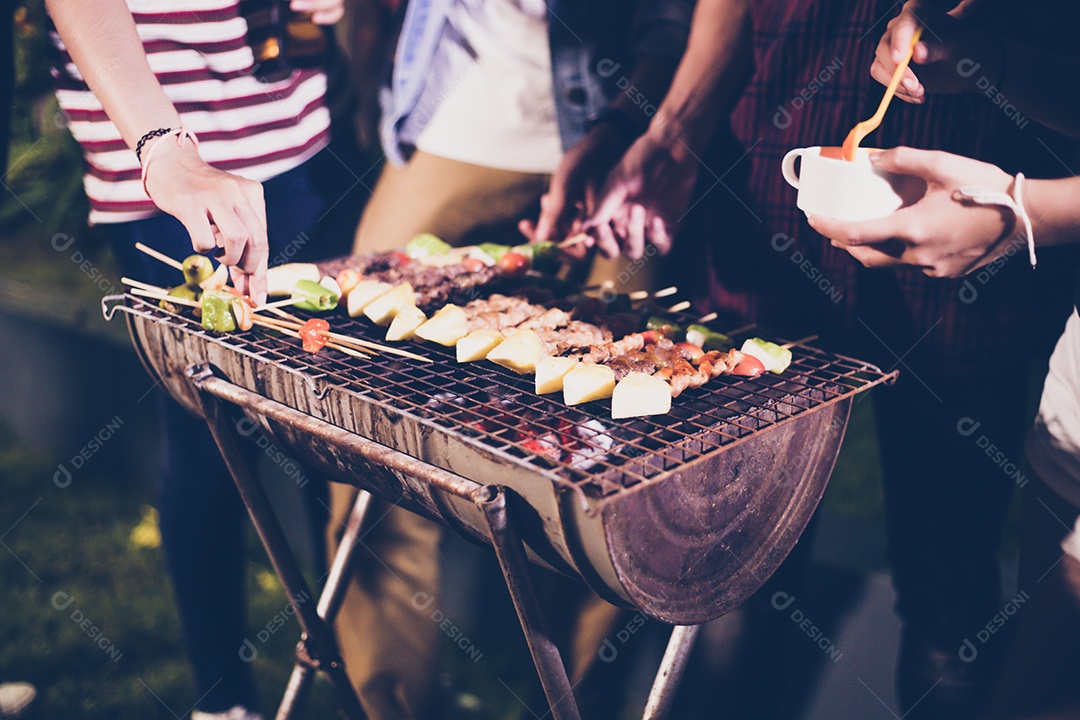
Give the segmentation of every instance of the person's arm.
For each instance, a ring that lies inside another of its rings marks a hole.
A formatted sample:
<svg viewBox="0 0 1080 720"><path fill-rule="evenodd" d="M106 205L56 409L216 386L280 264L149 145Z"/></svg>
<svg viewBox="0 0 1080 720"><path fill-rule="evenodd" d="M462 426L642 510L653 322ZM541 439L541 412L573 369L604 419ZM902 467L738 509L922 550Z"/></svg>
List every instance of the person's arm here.
<svg viewBox="0 0 1080 720"><path fill-rule="evenodd" d="M662 252L669 250L678 224L689 204L702 154L720 118L730 111L752 69L750 12L748 0L700 0L695 10L688 44L669 91L645 134L636 141L607 179L596 211L587 222L597 235L597 245L604 254L614 257L624 250L630 258L640 257L649 242Z"/></svg>
<svg viewBox="0 0 1080 720"><path fill-rule="evenodd" d="M580 230L582 216L595 212L597 195L608 174L638 136L632 128L647 125L650 119L646 112L655 112L654 102L659 102L670 85L678 59L651 55L639 59L627 82L627 87L636 89L634 93L620 92L608 106L609 120L596 123L584 137L566 152L552 176L548 192L541 198L541 211L535 226L528 220L522 220L518 228L532 242L570 235ZM621 116L622 122L614 121Z"/></svg>
<svg viewBox="0 0 1080 720"><path fill-rule="evenodd" d="M1080 58L1064 55L985 33L969 26L962 18L963 5L948 14L921 0L911 0L905 4L900 14L890 22L878 45L871 71L872 77L887 85L897 65L905 55L915 28L922 24L925 30L913 54L912 61L897 91L897 96L911 103L923 103L927 93L973 92L1003 98L1024 114L1053 129L1073 137L1080 137L1080 115L1075 112L1074 103L1062 101L1063 93L1069 95L1069 88L1080 87Z"/></svg>
<svg viewBox="0 0 1080 720"><path fill-rule="evenodd" d="M146 173L146 187L156 206L180 220L188 231L195 251L204 252L220 248L218 259L230 267L236 288L261 302L266 293L265 275L268 253L264 204L261 184L219 171L204 162L191 142L178 144L174 135L146 141L141 151L144 164L152 150L153 160ZM149 67L132 15L123 0L47 0L48 10L79 71L132 151L145 133L161 128L179 128L182 120Z"/></svg>
<svg viewBox="0 0 1080 720"><path fill-rule="evenodd" d="M872 155L870 160L885 171L920 177L927 182L927 192L918 202L882 218L854 224L815 216L809 219L811 226L868 267L914 266L932 277L959 278L1006 255L1017 255L1016 263L1028 261L1024 230L1014 212L1002 206L974 204L960 190L974 187L1016 198L1015 178L993 165L944 152L897 148ZM1034 239L1038 247L1080 241L1080 177L1052 180L1025 180L1020 191L1020 198L1032 224Z"/></svg>

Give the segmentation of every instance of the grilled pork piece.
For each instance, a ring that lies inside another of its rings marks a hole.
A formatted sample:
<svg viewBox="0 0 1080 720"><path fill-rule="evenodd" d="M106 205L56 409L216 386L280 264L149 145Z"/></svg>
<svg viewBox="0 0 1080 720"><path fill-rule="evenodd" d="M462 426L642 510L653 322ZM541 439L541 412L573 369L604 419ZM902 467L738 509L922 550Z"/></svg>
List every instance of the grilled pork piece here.
<svg viewBox="0 0 1080 720"><path fill-rule="evenodd" d="M397 285L408 281L416 291L418 307L426 307L453 302L466 302L477 294L478 289L487 286L500 276L501 272L498 266L486 267L476 267L475 263L457 263L440 267L426 265L409 259L401 253L378 253L352 256L327 261L317 264L321 273L335 277L343 270L348 268L358 270L367 280L377 280Z"/></svg>

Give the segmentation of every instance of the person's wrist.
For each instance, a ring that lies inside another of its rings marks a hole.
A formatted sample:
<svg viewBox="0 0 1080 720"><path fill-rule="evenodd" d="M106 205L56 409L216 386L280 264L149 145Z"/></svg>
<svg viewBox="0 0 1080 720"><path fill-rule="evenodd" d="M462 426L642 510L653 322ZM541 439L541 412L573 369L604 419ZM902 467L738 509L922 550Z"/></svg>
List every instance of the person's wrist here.
<svg viewBox="0 0 1080 720"><path fill-rule="evenodd" d="M682 161L701 154L702 150L690 127L681 119L658 113L651 124L645 136L651 143L662 148L678 161Z"/></svg>

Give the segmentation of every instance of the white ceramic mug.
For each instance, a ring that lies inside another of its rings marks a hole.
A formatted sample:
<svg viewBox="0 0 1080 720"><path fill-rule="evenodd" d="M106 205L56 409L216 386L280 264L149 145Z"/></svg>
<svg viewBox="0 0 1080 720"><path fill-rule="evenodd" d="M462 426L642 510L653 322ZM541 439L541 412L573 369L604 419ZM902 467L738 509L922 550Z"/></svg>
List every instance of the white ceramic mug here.
<svg viewBox="0 0 1080 720"><path fill-rule="evenodd" d="M869 161L869 154L878 150L871 148L858 148L854 162L840 159L840 148L825 148L826 156L821 155L823 149L819 146L792 150L786 154L782 162L783 178L798 191L797 206L807 214L854 222L886 216L903 206L903 200L897 189L899 176L875 168ZM794 171L796 160L802 158L799 172Z"/></svg>

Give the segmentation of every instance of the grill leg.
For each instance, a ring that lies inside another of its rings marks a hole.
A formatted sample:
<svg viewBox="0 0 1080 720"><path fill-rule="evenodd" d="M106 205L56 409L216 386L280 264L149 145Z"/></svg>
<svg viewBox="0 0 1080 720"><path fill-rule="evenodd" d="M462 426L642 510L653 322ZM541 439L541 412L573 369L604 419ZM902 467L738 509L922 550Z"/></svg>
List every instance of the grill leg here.
<svg viewBox="0 0 1080 720"><path fill-rule="evenodd" d="M560 652L548 633L530 577L524 545L509 520L504 489L497 486L486 486L474 495L474 500L483 512L491 533L494 548L548 702L554 720L580 720L580 714Z"/></svg>
<svg viewBox="0 0 1080 720"><path fill-rule="evenodd" d="M204 416L278 576L289 598L306 638L298 649L305 649L315 656L310 661L325 673L336 691L341 709L349 720L367 720L357 694L345 672L330 625L320 617L315 607L301 599L313 597L279 522L261 485L256 481L240 444L238 429L226 402L200 389L200 400ZM192 377L196 387L200 386L199 380L210 376L210 370L206 368Z"/></svg>
<svg viewBox="0 0 1080 720"><path fill-rule="evenodd" d="M319 617L332 627L344 598L352 572L352 559L357 547L362 525L372 498L368 491L360 491L350 513L342 539L327 576L327 580L319 599L317 610ZM298 709L302 707L311 681L314 677L313 666L298 656L276 715L275 720L291 720ZM307 645L306 633L300 642L299 655Z"/></svg>
<svg viewBox="0 0 1080 720"><path fill-rule="evenodd" d="M700 630L700 624L691 626L677 626L673 629L648 699L643 720L661 720L666 716L685 669L698 634Z"/></svg>

